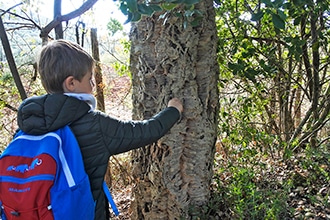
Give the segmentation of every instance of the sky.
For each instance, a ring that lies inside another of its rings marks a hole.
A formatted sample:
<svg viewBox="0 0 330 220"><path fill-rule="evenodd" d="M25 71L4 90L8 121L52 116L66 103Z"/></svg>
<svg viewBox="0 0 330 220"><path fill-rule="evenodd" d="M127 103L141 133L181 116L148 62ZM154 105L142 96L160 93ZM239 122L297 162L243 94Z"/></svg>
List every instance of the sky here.
<svg viewBox="0 0 330 220"><path fill-rule="evenodd" d="M118 6L111 0L98 0L91 10L87 12L91 14L92 18L88 16L84 16L85 21L83 22L89 23L90 28L91 27L97 27L99 32L105 31L106 29L106 25L108 22L110 18L114 18L121 22L123 25L126 20L127 19L118 8ZM78 8L82 5L83 0L62 0L62 14L66 14ZM49 5L45 3L44 7L47 7L47 10L44 10L46 16L50 14L53 15L53 7L49 7ZM48 0L43 0L46 1L50 1Z"/></svg>
<svg viewBox="0 0 330 220"><path fill-rule="evenodd" d="M113 2L115 1L107 0L98 0L98 1L93 7L91 11L90 12L94 15L92 15L95 20L94 24L90 24L95 26L99 26L99 28L106 26L106 25L111 17L116 19L120 21L123 24L126 20L127 19L118 8L118 6ZM65 14L70 12L78 8L82 5L82 0L62 0L62 14Z"/></svg>
<svg viewBox="0 0 330 220"><path fill-rule="evenodd" d="M126 21L127 17L120 11L118 7L113 0L98 0L95 4L92 9L87 12L87 14L82 17L83 21L88 24L86 25L89 27L97 28L99 33L106 32L106 26L110 18L114 18L123 24ZM23 2L29 1L31 5L36 5L37 8L39 8L39 15L48 21L46 23L50 22L53 18L53 1L47 0L23 0ZM62 0L62 15L66 14L78 8L83 4L83 0ZM12 6L18 3L22 2L22 0L18 0L6 1L2 0L1 2L8 7ZM129 25L124 25L125 32L129 30Z"/></svg>

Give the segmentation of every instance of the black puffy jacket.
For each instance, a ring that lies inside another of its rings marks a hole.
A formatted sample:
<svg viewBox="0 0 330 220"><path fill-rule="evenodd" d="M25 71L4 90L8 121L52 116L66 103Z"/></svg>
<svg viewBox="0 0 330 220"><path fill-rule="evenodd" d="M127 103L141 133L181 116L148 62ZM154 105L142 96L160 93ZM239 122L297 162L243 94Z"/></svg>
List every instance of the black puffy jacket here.
<svg viewBox="0 0 330 220"><path fill-rule="evenodd" d="M99 111L90 111L90 107L87 103L76 98L67 96L62 94L54 94L28 98L20 105L18 113L18 124L20 129L29 134L38 135L53 131L66 125L69 124L79 143L83 157L86 171L90 180L93 196L96 202L95 219L99 220L106 219L105 196L102 189L102 185L110 156L121 153L144 146L156 141L166 133L175 123L179 119L180 115L179 111L173 107L168 107L150 119L142 121L128 121L126 122L115 119Z"/></svg>

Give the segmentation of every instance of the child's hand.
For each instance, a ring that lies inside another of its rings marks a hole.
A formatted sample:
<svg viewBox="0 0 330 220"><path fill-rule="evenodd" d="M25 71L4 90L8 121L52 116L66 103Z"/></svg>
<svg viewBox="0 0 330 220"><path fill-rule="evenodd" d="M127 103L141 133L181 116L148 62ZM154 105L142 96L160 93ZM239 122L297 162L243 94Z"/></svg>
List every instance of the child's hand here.
<svg viewBox="0 0 330 220"><path fill-rule="evenodd" d="M181 101L177 98L172 98L168 103L168 107L173 107L177 108L180 113L184 112L183 111L183 106Z"/></svg>

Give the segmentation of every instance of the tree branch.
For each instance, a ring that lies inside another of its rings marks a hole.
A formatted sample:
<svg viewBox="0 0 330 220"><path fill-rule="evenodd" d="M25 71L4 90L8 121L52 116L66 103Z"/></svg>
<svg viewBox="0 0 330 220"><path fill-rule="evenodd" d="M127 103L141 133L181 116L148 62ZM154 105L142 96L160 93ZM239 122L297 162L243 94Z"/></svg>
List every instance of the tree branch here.
<svg viewBox="0 0 330 220"><path fill-rule="evenodd" d="M18 109L12 106L5 101L1 99L0 98L0 102L2 102L4 106L5 107L15 112L19 111L18 110Z"/></svg>
<svg viewBox="0 0 330 220"><path fill-rule="evenodd" d="M79 16L91 8L98 0L89 0L87 1L81 5L81 7L65 15L62 15L58 17L54 18L54 20L53 20L41 30L40 37L43 39L48 37L49 32L59 24L64 21L67 21Z"/></svg>
<svg viewBox="0 0 330 220"><path fill-rule="evenodd" d="M5 11L3 10L1 10L2 12L0 16L2 16L7 13L14 8L21 5L22 4L24 3L21 3L23 2L19 3L11 7Z"/></svg>
<svg viewBox="0 0 330 220"><path fill-rule="evenodd" d="M32 24L40 30L41 30L41 27L32 19L27 16L26 13L22 12L28 17L24 17L18 14L11 12L10 10L17 6L21 5L20 4L16 5L6 10L0 9L1 13L2 11L1 16L8 13L9 14L16 17L21 19L24 20L31 22ZM10 22L3 22L7 24L8 23Z"/></svg>

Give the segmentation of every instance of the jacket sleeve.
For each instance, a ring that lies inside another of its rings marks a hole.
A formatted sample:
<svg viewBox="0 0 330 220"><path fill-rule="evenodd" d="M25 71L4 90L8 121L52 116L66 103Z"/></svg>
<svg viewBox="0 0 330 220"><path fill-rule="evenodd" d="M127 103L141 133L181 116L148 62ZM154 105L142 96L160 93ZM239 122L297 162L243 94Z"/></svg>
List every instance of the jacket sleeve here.
<svg viewBox="0 0 330 220"><path fill-rule="evenodd" d="M113 155L121 153L147 145L153 143L166 134L179 119L180 117L180 112L176 108L172 107L168 107L160 112L158 114L147 120L139 121L122 121L107 117L100 119L101 128L104 142L108 150L110 155Z"/></svg>

